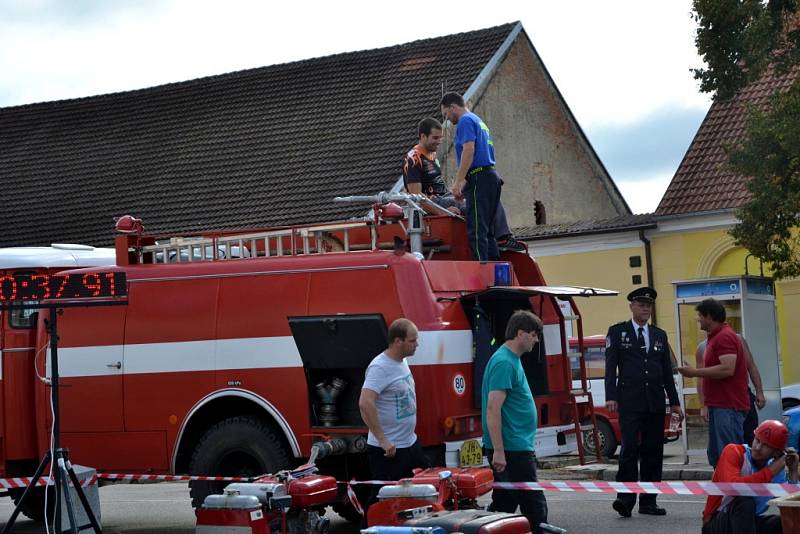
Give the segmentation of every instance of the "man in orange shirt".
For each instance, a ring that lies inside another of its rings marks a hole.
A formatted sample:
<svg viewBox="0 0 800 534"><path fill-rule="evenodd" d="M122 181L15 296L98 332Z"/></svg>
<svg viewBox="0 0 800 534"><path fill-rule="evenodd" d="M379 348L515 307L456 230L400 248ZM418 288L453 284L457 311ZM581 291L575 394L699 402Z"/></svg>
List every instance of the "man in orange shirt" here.
<svg viewBox="0 0 800 534"><path fill-rule="evenodd" d="M756 428L752 446L733 444L725 445L712 477L713 482L748 483L787 483L786 471L788 470L788 481L796 484L798 480L798 455L794 448L786 448L788 437L788 429L782 422L767 419ZM702 534L781 534L782 530L780 516L766 514L770 497L757 497L709 496L703 514Z"/></svg>

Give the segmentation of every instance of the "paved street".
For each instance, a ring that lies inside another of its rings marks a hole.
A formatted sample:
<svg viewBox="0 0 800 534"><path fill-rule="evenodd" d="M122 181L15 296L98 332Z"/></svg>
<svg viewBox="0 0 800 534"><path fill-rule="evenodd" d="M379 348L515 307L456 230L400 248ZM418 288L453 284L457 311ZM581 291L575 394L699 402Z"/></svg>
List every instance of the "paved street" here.
<svg viewBox="0 0 800 534"><path fill-rule="evenodd" d="M599 494L547 492L551 522L573 533L602 534L623 533L641 533L651 529L658 532L673 534L694 533L699 532L699 519L704 502L704 498L668 496L658 500L669 511L666 517L641 516L635 513L631 519L622 519L611 508L612 494ZM194 532L194 515L189 503L187 486L183 483L164 483L147 485L117 485L101 488L100 493L104 532L111 534L122 533L149 534L163 533L178 534L190 534ZM704 457L693 457L688 467L683 465L682 449L678 443L671 443L665 449L665 479L668 473L692 473L702 473L708 468ZM540 469L539 474L541 480L594 478L598 473L592 473L592 466L586 466L585 470L561 469ZM357 534L358 529L350 525L328 510L332 521L332 534ZM25 533L43 533L43 526L23 518L17 522L14 532ZM0 524L4 524L13 509L11 499L0 499ZM615 465L605 466L606 476L601 478L613 479ZM549 459L556 464L570 459ZM708 478L711 472L697 478ZM486 504L489 500L488 495L481 503Z"/></svg>
<svg viewBox="0 0 800 534"><path fill-rule="evenodd" d="M556 493L547 493L551 522L565 528L571 533L607 534L624 532L641 533L651 529L672 534L693 533L699 531L699 517L702 507L702 498L680 497L663 498L659 501L667 508L669 513L666 517L634 516L629 519L623 519L610 509L611 496L607 495ZM154 534L158 533L189 534L194 532L194 516L188 500L188 490L185 484L172 483L143 486L118 485L102 488L100 492L101 496L104 532L111 534L121 533ZM21 533L38 533L44 531L42 526L26 519L19 520L14 531ZM333 514L334 522L333 534L350 534L358 532L356 528L344 522ZM0 504L0 523L4 524L13 509L9 499L1 499Z"/></svg>

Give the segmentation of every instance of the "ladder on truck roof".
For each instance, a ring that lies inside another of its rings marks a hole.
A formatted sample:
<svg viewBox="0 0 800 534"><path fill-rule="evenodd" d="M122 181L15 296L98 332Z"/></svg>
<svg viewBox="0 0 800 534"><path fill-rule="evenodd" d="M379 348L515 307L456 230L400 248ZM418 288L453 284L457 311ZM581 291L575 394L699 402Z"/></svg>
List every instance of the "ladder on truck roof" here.
<svg viewBox="0 0 800 534"><path fill-rule="evenodd" d="M175 263L210 260L240 259L254 257L288 256L371 250L378 250L377 217L371 219L293 227L250 233L203 237L173 237L166 243L158 243L141 247L139 261L145 253L152 253L153 263ZM377 195L363 196L335 197L334 202L351 203L373 203L373 211L394 202L403 203L403 214L409 225L400 223L410 240L412 252L422 252L422 232L421 223L424 205L428 212L460 219L461 217L437 205L424 195L383 192ZM370 244L351 243L350 229L368 227L370 232ZM341 234L341 239L335 236L334 232Z"/></svg>
<svg viewBox="0 0 800 534"><path fill-rule="evenodd" d="M364 246L352 246L350 239L350 229L366 227L366 221L337 223L300 227L296 227L243 234L239 234L205 237L171 237L169 242L143 246L140 254L153 253L153 263L175 263L210 260L240 259L253 257L286 256L321 254L329 252L349 252L353 250L366 250ZM371 245L367 248L374 251L377 247L377 235L374 225L370 229L372 234ZM343 240L332 236L331 232L341 232Z"/></svg>

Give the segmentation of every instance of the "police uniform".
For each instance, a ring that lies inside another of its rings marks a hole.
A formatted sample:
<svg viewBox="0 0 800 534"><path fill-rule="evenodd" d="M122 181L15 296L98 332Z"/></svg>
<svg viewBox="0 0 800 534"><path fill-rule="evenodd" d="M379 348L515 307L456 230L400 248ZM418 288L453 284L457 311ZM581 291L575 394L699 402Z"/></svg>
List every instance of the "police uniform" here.
<svg viewBox="0 0 800 534"><path fill-rule="evenodd" d="M651 324L642 327L630 320L612 325L609 329L606 340L606 358L605 393L607 401L617 401L622 442L616 481L661 481L662 472L665 411L665 390L671 406L679 406L679 400L672 374L672 367L667 336L665 331ZM639 512L652 515L664 515L667 511L656 506L656 494L642 494L639 500ZM636 494L620 493L614 503L614 509L624 516L629 516L636 502ZM653 303L657 295L654 289L643 286L627 295L628 301L638 300Z"/></svg>

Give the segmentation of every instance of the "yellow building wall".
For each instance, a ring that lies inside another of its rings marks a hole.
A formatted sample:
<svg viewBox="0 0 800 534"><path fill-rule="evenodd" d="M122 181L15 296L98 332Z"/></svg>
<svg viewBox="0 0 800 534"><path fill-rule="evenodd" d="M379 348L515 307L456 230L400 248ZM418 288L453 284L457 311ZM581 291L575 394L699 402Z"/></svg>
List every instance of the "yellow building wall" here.
<svg viewBox="0 0 800 534"><path fill-rule="evenodd" d="M701 231L690 231L674 234L655 236L651 240L652 248L654 283L659 295L656 313L658 325L667 330L670 340L676 340L676 336L673 281L712 277L739 276L745 273L746 250L736 246L725 229ZM800 315L800 281L776 282L776 299L780 350L783 363L783 380L785 384L800 382L800 365L796 356L800 350L800 334L791 319ZM705 338L694 321L695 314L690 306L681 309L682 330L694 334L683 339L681 350L687 362L694 362L693 350L699 340ZM761 273L757 259L749 258L749 274L754 275ZM764 275L769 276L769 271L765 269ZM738 320L733 316L731 322Z"/></svg>
<svg viewBox="0 0 800 534"><path fill-rule="evenodd" d="M646 284L645 252L643 246L599 251L585 252L536 258L546 280L549 285L569 285L588 286L619 291L619 296L580 298L574 299L582 317L584 335L606 334L608 327L617 322L630 318L629 304L625 297L629 292ZM642 267L631 268L628 259L632 256L640 256ZM641 275L642 284L632 285L632 275Z"/></svg>
<svg viewBox="0 0 800 534"><path fill-rule="evenodd" d="M694 348L703 336L696 324L692 306L681 307L681 318L684 332L690 333L682 339L683 347L676 347L676 334L673 281L703 278L743 275L746 250L736 246L725 229L697 230L668 234L656 234L651 237L653 284L658 293L654 318L657 324L667 332L677 356L682 353L687 362L694 364ZM536 258L549 285L582 285L618 290L620 296L582 299L576 301L583 317L585 335L605 334L609 326L630 316L625 294L640 285L632 285L631 276L640 273L644 285L646 281L645 252L643 246L597 251L579 252ZM776 282L776 301L784 384L800 383L800 328L797 323L800 316L800 280ZM643 264L641 268L630 268L629 256L641 256ZM758 261L750 257L749 270L751 275L759 274ZM737 321L734 311L731 322Z"/></svg>

